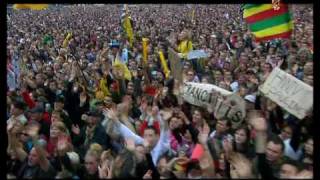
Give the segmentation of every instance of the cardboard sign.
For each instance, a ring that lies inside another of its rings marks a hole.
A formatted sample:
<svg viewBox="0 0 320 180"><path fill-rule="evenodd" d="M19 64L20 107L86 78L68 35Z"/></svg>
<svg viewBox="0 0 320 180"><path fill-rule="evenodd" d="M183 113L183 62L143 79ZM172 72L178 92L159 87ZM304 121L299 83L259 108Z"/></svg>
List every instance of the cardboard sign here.
<svg viewBox="0 0 320 180"><path fill-rule="evenodd" d="M182 82L182 69L183 71L181 61L179 55L171 48L169 48L168 51L168 56L170 63L170 65L173 77L175 79L180 83Z"/></svg>
<svg viewBox="0 0 320 180"><path fill-rule="evenodd" d="M188 53L187 58L188 60L192 59L207 58L208 56L208 54L203 50L195 50L191 51Z"/></svg>
<svg viewBox="0 0 320 180"><path fill-rule="evenodd" d="M312 108L313 104L313 87L301 81L300 80L276 67L271 73L268 77L263 85L259 87L260 91L267 97L269 98L287 111L295 116L300 119L303 119L308 111Z"/></svg>
<svg viewBox="0 0 320 180"><path fill-rule="evenodd" d="M199 83L185 82L182 92L182 96L184 100L191 104L198 106L211 108L214 113L215 117L219 119L224 118L231 120L233 128L236 128L242 122L246 115L245 102L242 98L235 94L231 92L214 85L210 84L203 84Z"/></svg>

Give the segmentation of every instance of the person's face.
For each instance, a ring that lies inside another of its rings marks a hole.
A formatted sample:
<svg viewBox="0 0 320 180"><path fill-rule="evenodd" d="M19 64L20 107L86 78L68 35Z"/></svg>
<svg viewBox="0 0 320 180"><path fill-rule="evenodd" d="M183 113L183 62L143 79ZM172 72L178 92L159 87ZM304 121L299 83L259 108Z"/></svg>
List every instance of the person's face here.
<svg viewBox="0 0 320 180"><path fill-rule="evenodd" d="M228 130L227 121L228 120L218 120L217 123L216 128L216 132L219 133L223 133L227 131Z"/></svg>
<svg viewBox="0 0 320 180"><path fill-rule="evenodd" d="M198 124L202 122L202 117L200 112L198 111L194 111L192 118L193 118L192 121L193 123Z"/></svg>
<svg viewBox="0 0 320 180"><path fill-rule="evenodd" d="M30 118L31 120L40 121L42 118L42 113L36 112L30 114Z"/></svg>
<svg viewBox="0 0 320 180"><path fill-rule="evenodd" d="M312 157L313 153L313 139L309 139L305 144L305 147L304 148L307 155L311 155Z"/></svg>
<svg viewBox="0 0 320 180"><path fill-rule="evenodd" d="M264 64L263 69L263 70L266 74L266 72L271 72L272 68L269 64Z"/></svg>
<svg viewBox="0 0 320 180"><path fill-rule="evenodd" d="M228 89L228 88L227 84L223 81L220 81L218 85L220 87L224 89Z"/></svg>
<svg viewBox="0 0 320 180"><path fill-rule="evenodd" d="M140 162L144 160L145 158L145 154L146 152L144 147L142 146L137 146L136 149L136 156L138 160L138 162Z"/></svg>
<svg viewBox="0 0 320 180"><path fill-rule="evenodd" d="M38 164L39 162L39 157L35 149L36 148L32 148L28 156L28 165L30 166L34 166Z"/></svg>
<svg viewBox="0 0 320 180"><path fill-rule="evenodd" d="M221 170L225 170L226 167L224 166L226 166L225 161L225 157L224 153L221 153L219 157L219 167Z"/></svg>
<svg viewBox="0 0 320 180"><path fill-rule="evenodd" d="M179 119L175 117L171 118L169 125L169 128L172 130L176 129L182 125L181 119Z"/></svg>
<svg viewBox="0 0 320 180"><path fill-rule="evenodd" d="M159 108L157 106L153 106L152 109L152 113L151 111L152 115L157 115L159 111Z"/></svg>
<svg viewBox="0 0 320 180"><path fill-rule="evenodd" d="M27 142L29 138L29 136L24 129L20 134L19 132L20 138L20 140L23 142Z"/></svg>
<svg viewBox="0 0 320 180"><path fill-rule="evenodd" d="M11 115L18 116L23 113L23 111L17 108L13 105L11 105L10 112Z"/></svg>
<svg viewBox="0 0 320 180"><path fill-rule="evenodd" d="M313 63L311 62L307 62L304 66L304 75L312 75L313 73Z"/></svg>
<svg viewBox="0 0 320 180"><path fill-rule="evenodd" d="M222 76L221 72L217 71L216 73L215 71L215 77L216 81L218 81L222 80Z"/></svg>
<svg viewBox="0 0 320 180"><path fill-rule="evenodd" d="M59 136L62 132L55 126L51 126L50 131L50 138L55 138Z"/></svg>
<svg viewBox="0 0 320 180"><path fill-rule="evenodd" d="M62 120L59 114L55 113L53 113L51 117L51 122L62 121Z"/></svg>
<svg viewBox="0 0 320 180"><path fill-rule="evenodd" d="M88 119L87 124L88 122L88 126L92 127L98 123L98 119L100 118L93 116L89 116Z"/></svg>
<svg viewBox="0 0 320 180"><path fill-rule="evenodd" d="M282 130L281 135L283 140L286 140L291 138L292 134L292 129L288 127L286 127Z"/></svg>
<svg viewBox="0 0 320 180"><path fill-rule="evenodd" d="M54 110L58 111L62 111L64 106L64 103L60 102L55 102L54 105Z"/></svg>
<svg viewBox="0 0 320 180"><path fill-rule="evenodd" d="M52 82L49 84L50 91L51 90L53 92L55 92L57 89L56 83Z"/></svg>
<svg viewBox="0 0 320 180"><path fill-rule="evenodd" d="M92 175L96 173L97 173L98 169L98 163L95 157L91 155L87 155L85 158L85 165L86 171L89 172L87 173Z"/></svg>
<svg viewBox="0 0 320 180"><path fill-rule="evenodd" d="M229 81L232 81L232 76L230 72L226 72L225 75L225 79Z"/></svg>
<svg viewBox="0 0 320 180"><path fill-rule="evenodd" d="M281 144L276 144L271 141L267 143L266 155L266 159L270 162L274 162L279 159L282 155L282 151L281 147L282 148Z"/></svg>
<svg viewBox="0 0 320 180"><path fill-rule="evenodd" d="M45 82L44 81L40 74L36 75L36 83L37 85L41 85Z"/></svg>
<svg viewBox="0 0 320 180"><path fill-rule="evenodd" d="M294 177L298 172L298 171L297 167L294 166L290 164L283 164L281 167L280 174L280 178L283 179L290 179Z"/></svg>
<svg viewBox="0 0 320 180"><path fill-rule="evenodd" d="M236 131L235 136L235 142L238 144L242 144L246 142L248 137L247 137L246 133L244 129L240 129Z"/></svg>
<svg viewBox="0 0 320 180"><path fill-rule="evenodd" d="M157 168L160 175L162 176L166 176L168 173L168 171L166 167L167 165L167 160L165 158L161 158L158 163L158 164Z"/></svg>
<svg viewBox="0 0 320 180"><path fill-rule="evenodd" d="M151 147L154 147L158 139L158 135L156 133L153 129L146 129L144 132L144 139L148 142L150 143Z"/></svg>
<svg viewBox="0 0 320 180"><path fill-rule="evenodd" d="M313 86L313 75L306 75L303 77L303 81L307 84L311 86Z"/></svg>

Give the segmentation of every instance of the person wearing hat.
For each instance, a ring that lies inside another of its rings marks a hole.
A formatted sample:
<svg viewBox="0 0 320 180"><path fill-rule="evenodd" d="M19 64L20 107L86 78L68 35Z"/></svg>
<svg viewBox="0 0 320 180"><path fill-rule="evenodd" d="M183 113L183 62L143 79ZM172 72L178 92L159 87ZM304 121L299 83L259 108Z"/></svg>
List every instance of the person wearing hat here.
<svg viewBox="0 0 320 180"><path fill-rule="evenodd" d="M106 130L103 127L101 123L103 116L99 111L95 110L92 110L87 113L88 117L86 120L86 123L84 127L80 129L78 125L72 125L72 136L73 144L74 144L76 148L77 146L79 151L80 157L84 157L85 153L88 149L92 143L97 143L101 145L105 150L111 148L110 141L110 137L106 134Z"/></svg>

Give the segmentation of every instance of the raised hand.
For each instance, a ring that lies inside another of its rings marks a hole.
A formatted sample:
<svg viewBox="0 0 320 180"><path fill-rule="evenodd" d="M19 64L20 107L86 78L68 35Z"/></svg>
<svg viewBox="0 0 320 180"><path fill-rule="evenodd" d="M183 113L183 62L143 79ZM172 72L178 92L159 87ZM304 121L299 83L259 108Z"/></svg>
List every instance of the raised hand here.
<svg viewBox="0 0 320 180"><path fill-rule="evenodd" d="M260 117L258 118L253 118L250 123L255 130L259 132L265 132L267 129L267 123L265 118Z"/></svg>
<svg viewBox="0 0 320 180"><path fill-rule="evenodd" d="M134 139L130 138L126 138L125 140L126 144L126 148L131 151L134 151L135 149L135 143Z"/></svg>
<svg viewBox="0 0 320 180"><path fill-rule="evenodd" d="M198 139L201 144L206 144L208 139L208 134L209 136L210 129L207 123L204 123L204 125L201 131L198 136Z"/></svg>
<svg viewBox="0 0 320 180"><path fill-rule="evenodd" d="M148 170L144 176L143 175L143 179L152 179L152 170Z"/></svg>
<svg viewBox="0 0 320 180"><path fill-rule="evenodd" d="M72 127L72 131L75 135L79 135L80 133L80 129L78 125L76 124L74 125L73 123Z"/></svg>

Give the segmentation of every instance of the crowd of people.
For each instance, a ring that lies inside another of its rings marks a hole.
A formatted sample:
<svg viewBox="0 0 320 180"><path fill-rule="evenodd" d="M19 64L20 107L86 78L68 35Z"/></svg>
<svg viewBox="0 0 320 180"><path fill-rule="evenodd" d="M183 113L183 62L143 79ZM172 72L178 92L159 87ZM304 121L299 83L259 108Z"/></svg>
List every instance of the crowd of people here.
<svg viewBox="0 0 320 180"><path fill-rule="evenodd" d="M131 48L121 21L124 5L109 5L68 5L52 7L42 11L20 10L12 11L7 18L7 70L7 127L8 141L7 154L8 178L142 178L146 179L161 178L313 178L313 112L302 119L297 118L260 93L259 88L274 68L278 67L313 87L313 7L309 5L290 5L295 27L291 39L278 40L256 43L243 18L240 5L180 5L170 4L144 5L129 5L127 12L130 16L134 35L134 40ZM172 73L166 77L157 52L162 51L169 67L168 48L174 49L181 57L182 81L212 84L235 93L246 101L246 118L240 126L233 128L228 118L216 118L215 114L206 108L198 107L181 100ZM190 61L185 58L187 53L197 49L203 49L210 57ZM146 61L143 51L142 38L148 38Z"/></svg>

